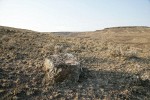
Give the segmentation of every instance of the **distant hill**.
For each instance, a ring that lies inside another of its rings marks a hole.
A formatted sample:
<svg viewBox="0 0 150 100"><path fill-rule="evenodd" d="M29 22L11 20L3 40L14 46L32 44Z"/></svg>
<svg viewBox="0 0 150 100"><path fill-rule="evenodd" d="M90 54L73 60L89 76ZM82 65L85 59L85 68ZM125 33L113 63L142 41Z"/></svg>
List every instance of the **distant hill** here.
<svg viewBox="0 0 150 100"><path fill-rule="evenodd" d="M0 26L0 32L9 32L7 33L14 32L35 32L35 31L24 29L11 27L4 26Z"/></svg>
<svg viewBox="0 0 150 100"><path fill-rule="evenodd" d="M150 27L144 26L123 26L121 27L111 27L99 30L86 32L39 32L41 33L45 33L49 34L49 33L57 35L59 35L64 36L62 35L67 36L72 36L81 35L85 33L89 33L90 34L95 33L95 34L99 32L102 33L108 32L112 33L117 32L115 33L121 32L119 33L128 32L150 32ZM36 31L25 29L17 28L5 26L0 26L0 32L3 32L4 31L8 33L15 32L38 32Z"/></svg>
<svg viewBox="0 0 150 100"><path fill-rule="evenodd" d="M106 28L102 30L95 30L97 31L101 31L106 30L104 31L109 30L113 31L116 30L121 30L119 31L123 30L121 31L126 30L141 30L150 29L150 27L144 26L123 26L121 27L114 27Z"/></svg>
<svg viewBox="0 0 150 100"><path fill-rule="evenodd" d="M139 46L150 45L150 27L140 26L129 27L130 26L126 27L118 27L106 28L102 30L98 30L91 32L85 32L79 33L73 36L85 38L89 38L98 39L104 41L112 41L116 43L128 44L132 44L139 47Z"/></svg>

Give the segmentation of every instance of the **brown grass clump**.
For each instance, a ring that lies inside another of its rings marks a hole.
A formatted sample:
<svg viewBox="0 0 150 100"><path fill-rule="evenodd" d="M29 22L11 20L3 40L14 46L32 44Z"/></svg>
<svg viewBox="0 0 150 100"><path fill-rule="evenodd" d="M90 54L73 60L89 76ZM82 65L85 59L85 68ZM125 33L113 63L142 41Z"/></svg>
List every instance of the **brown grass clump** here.
<svg viewBox="0 0 150 100"><path fill-rule="evenodd" d="M140 50L139 52L138 48L131 47L129 46L115 45L116 46L111 47L113 46L109 47L108 46L110 55L114 56L115 57L125 57L126 59L131 58L135 58L139 56Z"/></svg>

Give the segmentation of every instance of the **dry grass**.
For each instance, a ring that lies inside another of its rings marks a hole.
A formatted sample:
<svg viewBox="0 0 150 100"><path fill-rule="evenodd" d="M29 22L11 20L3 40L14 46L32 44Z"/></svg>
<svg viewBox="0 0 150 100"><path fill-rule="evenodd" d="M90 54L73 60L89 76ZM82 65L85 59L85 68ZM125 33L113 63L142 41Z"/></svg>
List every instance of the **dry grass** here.
<svg viewBox="0 0 150 100"><path fill-rule="evenodd" d="M150 51L150 41L149 36L150 29L146 27L130 28L114 28L106 29L101 31L81 33L71 35L67 36L56 36L50 33L41 33L30 31L5 28L6 27L1 27L0 30L0 99L53 99L67 99L92 100L90 99L99 100L135 100L133 99L140 100L150 100ZM81 63L83 67L83 72L78 83L72 84L59 83L52 86L42 85L42 80L44 76L43 66L44 59L48 57L56 52L54 46L56 45L65 45L65 50L61 52L68 52L73 54L77 56ZM86 36L83 35L86 34Z"/></svg>

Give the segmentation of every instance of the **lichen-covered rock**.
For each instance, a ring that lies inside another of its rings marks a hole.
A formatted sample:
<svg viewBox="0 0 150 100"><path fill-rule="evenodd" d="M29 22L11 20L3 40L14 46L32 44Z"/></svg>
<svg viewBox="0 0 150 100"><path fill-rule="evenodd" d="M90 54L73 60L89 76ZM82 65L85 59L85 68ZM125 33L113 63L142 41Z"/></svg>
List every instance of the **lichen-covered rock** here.
<svg viewBox="0 0 150 100"><path fill-rule="evenodd" d="M79 63L74 55L68 53L64 53L66 54L53 55L49 58L46 58L44 64L45 77L44 78L43 83L49 84L53 84L55 83L67 81L68 82L76 82L80 79L79 78L81 72L81 68L80 63Z"/></svg>

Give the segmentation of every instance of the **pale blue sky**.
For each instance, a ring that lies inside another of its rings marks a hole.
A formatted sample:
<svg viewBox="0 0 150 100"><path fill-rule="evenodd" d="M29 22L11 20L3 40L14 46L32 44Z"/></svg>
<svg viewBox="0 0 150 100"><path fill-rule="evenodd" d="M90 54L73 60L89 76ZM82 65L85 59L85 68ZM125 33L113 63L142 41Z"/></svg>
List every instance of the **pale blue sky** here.
<svg viewBox="0 0 150 100"><path fill-rule="evenodd" d="M108 27L123 26L150 26L150 0L0 0L0 25L7 26L22 28L31 29L37 31L88 31L92 31Z"/></svg>

